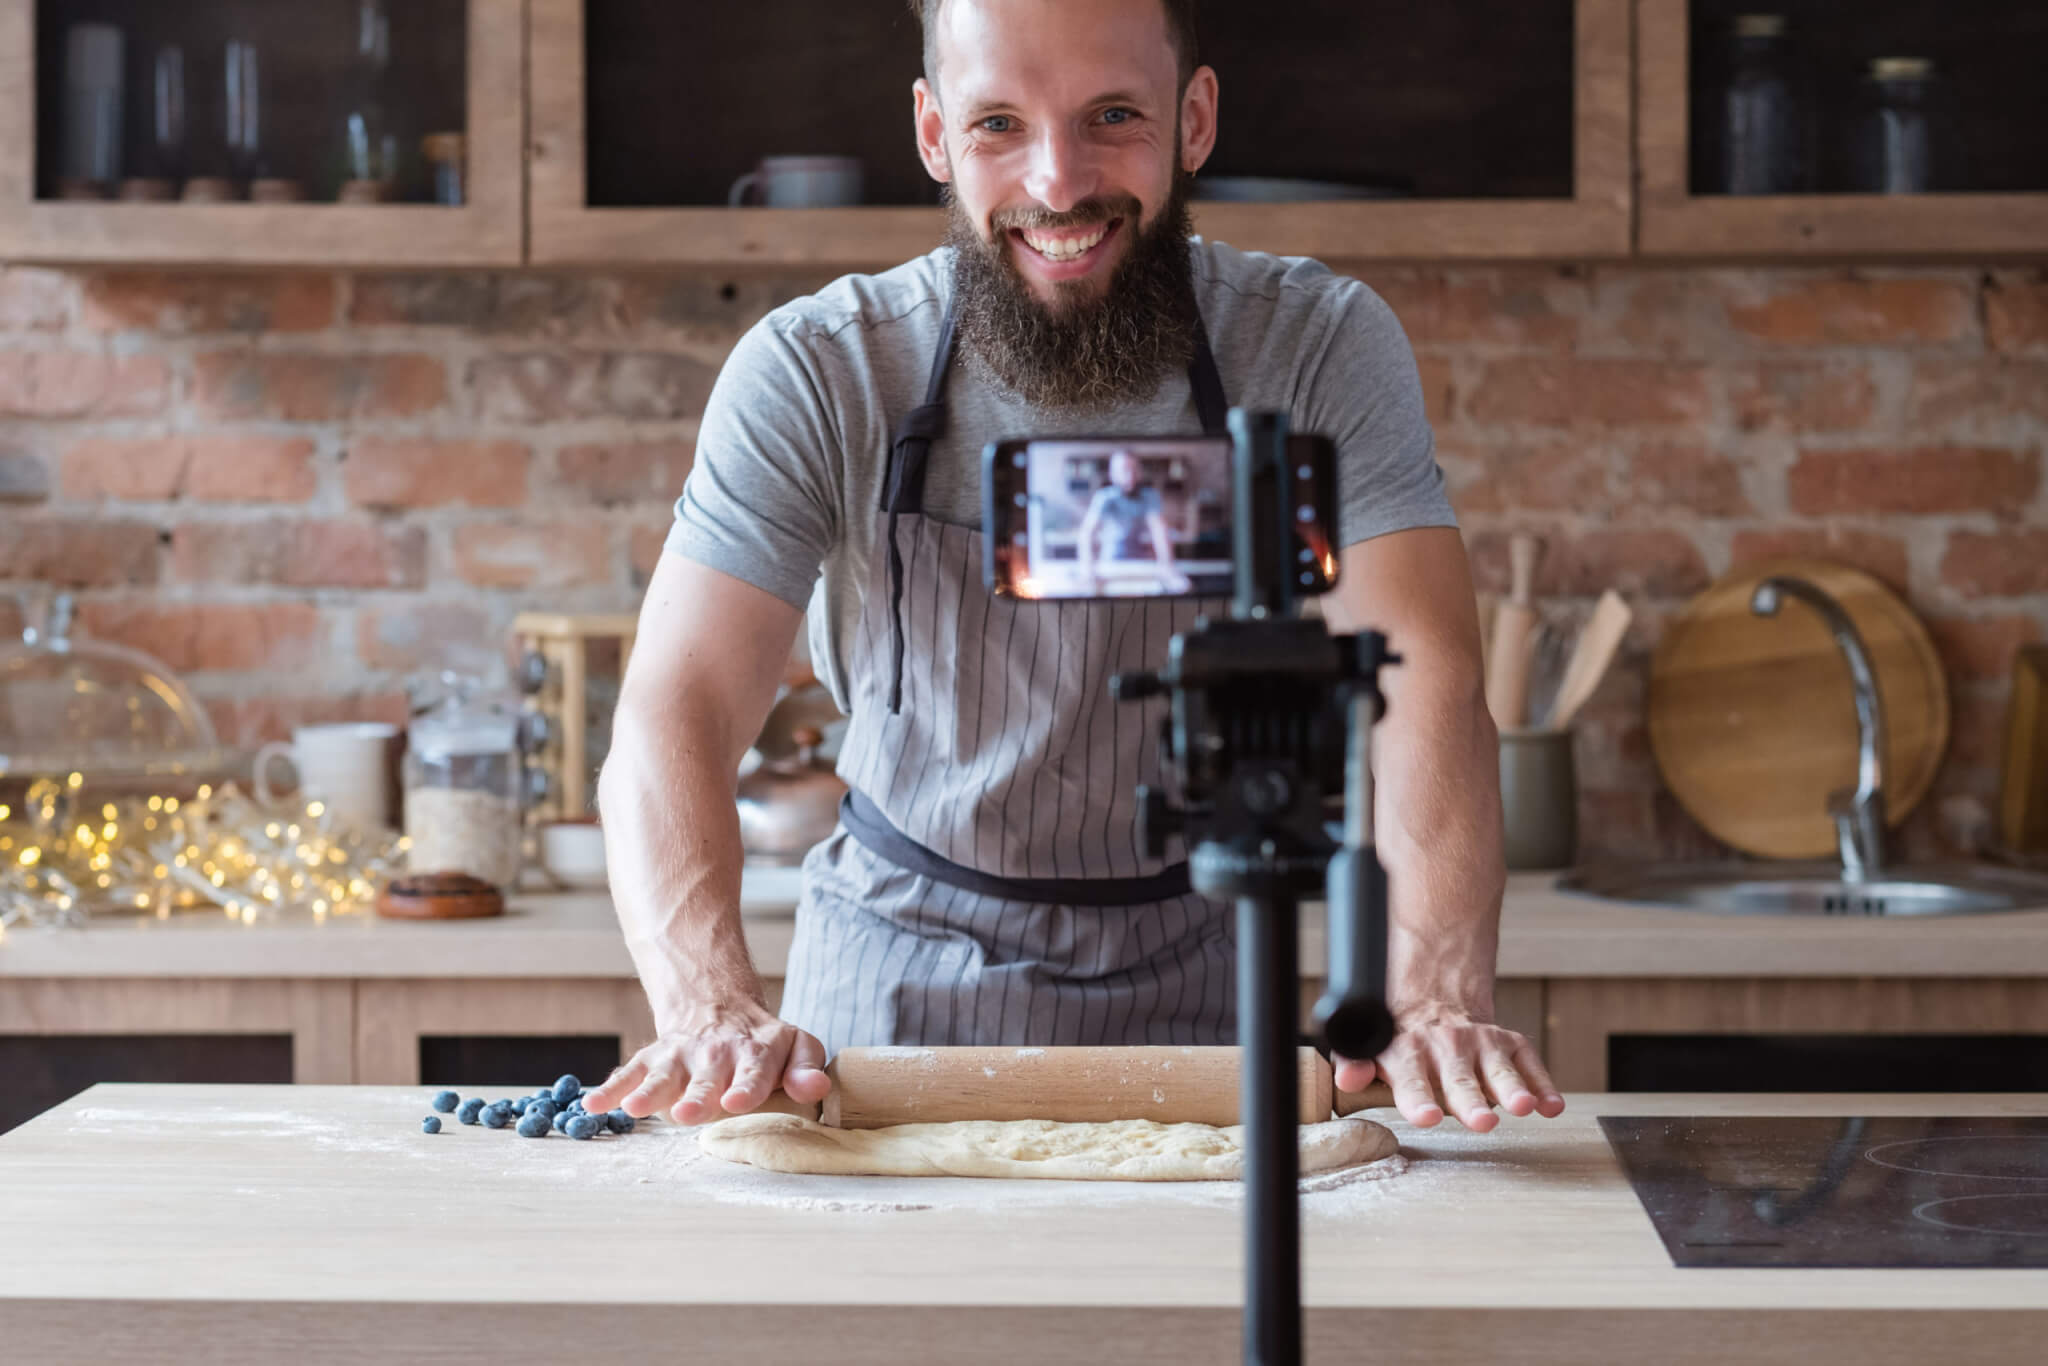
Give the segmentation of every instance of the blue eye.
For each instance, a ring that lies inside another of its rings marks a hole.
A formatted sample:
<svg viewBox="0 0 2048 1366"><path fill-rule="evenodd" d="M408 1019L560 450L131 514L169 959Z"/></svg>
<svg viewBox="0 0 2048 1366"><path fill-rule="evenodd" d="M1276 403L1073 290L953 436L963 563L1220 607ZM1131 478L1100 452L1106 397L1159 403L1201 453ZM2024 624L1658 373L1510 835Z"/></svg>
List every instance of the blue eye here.
<svg viewBox="0 0 2048 1366"><path fill-rule="evenodd" d="M1135 111L1123 108L1106 110L1103 117L1106 121L1119 124L1127 122L1136 117Z"/></svg>
<svg viewBox="0 0 2048 1366"><path fill-rule="evenodd" d="M983 120L980 126L986 131L993 133L1000 133L1010 131L1009 125L1011 121L1009 116L996 115Z"/></svg>

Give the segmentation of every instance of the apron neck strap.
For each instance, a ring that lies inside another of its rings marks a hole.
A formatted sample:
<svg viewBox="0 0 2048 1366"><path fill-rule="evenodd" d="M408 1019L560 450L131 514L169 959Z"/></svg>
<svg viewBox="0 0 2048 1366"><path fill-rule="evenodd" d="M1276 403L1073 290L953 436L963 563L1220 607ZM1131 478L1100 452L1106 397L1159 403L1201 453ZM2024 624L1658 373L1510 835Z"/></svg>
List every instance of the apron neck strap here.
<svg viewBox="0 0 2048 1366"><path fill-rule="evenodd" d="M1195 348L1189 370L1194 400L1205 434L1212 437L1228 435L1228 400L1208 338L1205 325L1197 312L1194 324Z"/></svg>

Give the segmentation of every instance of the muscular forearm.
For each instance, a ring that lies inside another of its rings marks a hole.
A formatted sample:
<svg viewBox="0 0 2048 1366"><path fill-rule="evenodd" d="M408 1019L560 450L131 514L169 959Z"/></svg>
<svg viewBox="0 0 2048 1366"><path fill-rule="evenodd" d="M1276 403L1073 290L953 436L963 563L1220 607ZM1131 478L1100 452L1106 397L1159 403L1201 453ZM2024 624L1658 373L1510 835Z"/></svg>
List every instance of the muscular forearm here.
<svg viewBox="0 0 2048 1366"><path fill-rule="evenodd" d="M622 705L615 716L612 746L598 787L612 891L627 943L659 1029L666 1033L689 1006L744 996L760 1001L763 990L745 943L739 909L742 851L734 795L738 759L725 728L708 716Z"/></svg>
<svg viewBox="0 0 2048 1366"><path fill-rule="evenodd" d="M1375 734L1376 834L1389 879L1390 913L1389 989L1396 1011L1414 1011L1445 1003L1485 1020L1493 1019L1492 990L1504 876L1497 734L1477 679L1411 655L1409 663L1388 672L1389 712Z"/></svg>

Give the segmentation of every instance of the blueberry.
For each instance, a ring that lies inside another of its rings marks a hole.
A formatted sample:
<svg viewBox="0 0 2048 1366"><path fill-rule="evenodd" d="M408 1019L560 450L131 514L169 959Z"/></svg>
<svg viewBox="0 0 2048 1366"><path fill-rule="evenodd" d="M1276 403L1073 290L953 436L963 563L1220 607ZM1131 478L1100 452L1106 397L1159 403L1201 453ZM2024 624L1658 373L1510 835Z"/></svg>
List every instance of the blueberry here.
<svg viewBox="0 0 2048 1366"><path fill-rule="evenodd" d="M635 1119L621 1109L614 1109L605 1116L606 1121L611 1132L615 1134L622 1134L631 1133L635 1127Z"/></svg>
<svg viewBox="0 0 2048 1366"><path fill-rule="evenodd" d="M557 1131L566 1132L567 1126L573 1116L565 1110L555 1114L552 1121L552 1127Z"/></svg>
<svg viewBox="0 0 2048 1366"><path fill-rule="evenodd" d="M435 1111L445 1114L454 1112L460 1103L461 1098L454 1090L444 1090L435 1095L432 1101L432 1107Z"/></svg>
<svg viewBox="0 0 2048 1366"><path fill-rule="evenodd" d="M586 1112L578 1114L569 1120L565 1128L568 1137L577 1140L587 1140L595 1136L603 1126L601 1120L595 1115Z"/></svg>
<svg viewBox="0 0 2048 1366"><path fill-rule="evenodd" d="M550 1089L557 1104L566 1104L580 1094L583 1089L579 1079L574 1074L563 1074Z"/></svg>
<svg viewBox="0 0 2048 1366"><path fill-rule="evenodd" d="M530 1138L545 1138L549 1130L549 1122L530 1110L529 1113L518 1122L517 1131L520 1136Z"/></svg>
<svg viewBox="0 0 2048 1366"><path fill-rule="evenodd" d="M524 1115L533 1102L533 1096L521 1096L516 1101L508 1102L500 1102L506 1104L510 1112L520 1116Z"/></svg>
<svg viewBox="0 0 2048 1366"><path fill-rule="evenodd" d="M458 1120L465 1125L477 1125L481 1114L485 1107L485 1103L481 1098L473 1097L462 1103L457 1113Z"/></svg>
<svg viewBox="0 0 2048 1366"><path fill-rule="evenodd" d="M422 1132L426 1134L438 1134L441 1130L441 1122L438 1117L430 1115L424 1118L422 1122Z"/></svg>
<svg viewBox="0 0 2048 1366"><path fill-rule="evenodd" d="M558 1108L551 1099L543 1096L535 1098L525 1111L526 1116L540 1114L545 1119L551 1121L558 1112Z"/></svg>
<svg viewBox="0 0 2048 1366"><path fill-rule="evenodd" d="M480 1117L484 1127L495 1129L503 1129L510 1121L507 1113L494 1107L483 1110Z"/></svg>

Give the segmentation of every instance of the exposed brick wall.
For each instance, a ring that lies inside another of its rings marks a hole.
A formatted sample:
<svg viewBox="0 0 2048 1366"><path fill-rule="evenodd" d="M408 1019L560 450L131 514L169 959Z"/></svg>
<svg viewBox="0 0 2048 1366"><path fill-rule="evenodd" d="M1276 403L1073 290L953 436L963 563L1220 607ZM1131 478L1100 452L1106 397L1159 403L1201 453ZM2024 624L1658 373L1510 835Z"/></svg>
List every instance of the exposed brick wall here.
<svg viewBox="0 0 2048 1366"><path fill-rule="evenodd" d="M0 269L0 632L15 632L24 587L59 583L79 593L85 628L153 651L189 675L230 740L253 744L307 719L402 715L405 679L444 667L500 668L512 616L527 605L615 611L634 606L692 456L696 420L724 354L754 318L823 277L78 273ZM1610 584L1640 609L1621 663L1585 714L1580 747L1588 850L1629 855L1715 852L1658 785L1641 719L1649 650L1665 622L1720 572L1771 552L1828 554L1873 571L1929 619L1950 669L1958 711L1947 768L1909 832L1917 852L1937 847L1943 798L1991 799L2011 650L2048 635L2048 278L2032 271L1511 269L1367 271L1409 328L1481 587L1505 588L1507 533L1527 526L1550 542L1538 587L1558 621L1575 624Z"/></svg>

